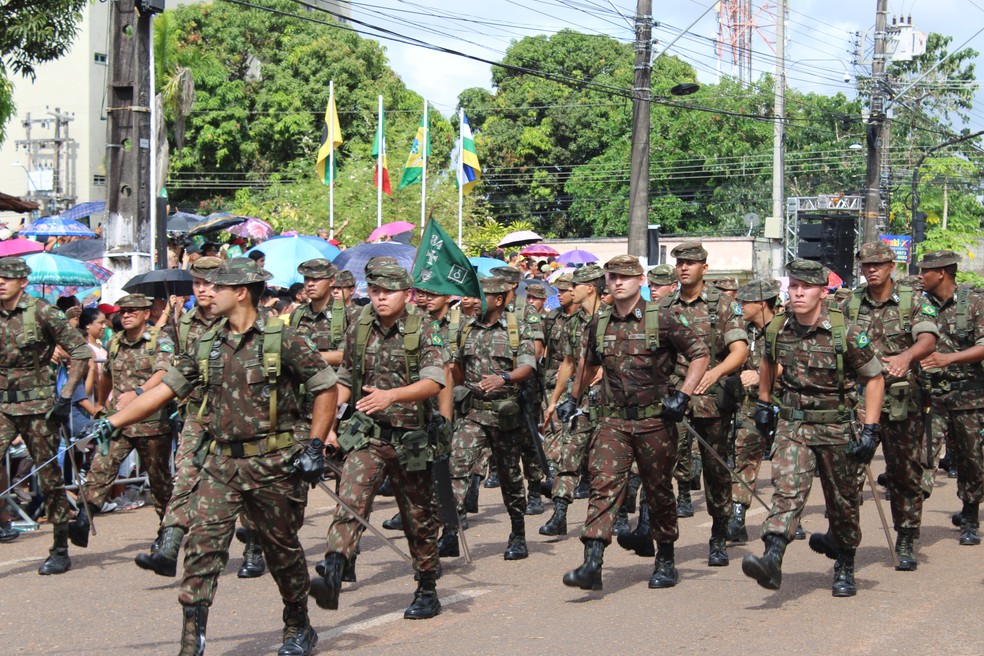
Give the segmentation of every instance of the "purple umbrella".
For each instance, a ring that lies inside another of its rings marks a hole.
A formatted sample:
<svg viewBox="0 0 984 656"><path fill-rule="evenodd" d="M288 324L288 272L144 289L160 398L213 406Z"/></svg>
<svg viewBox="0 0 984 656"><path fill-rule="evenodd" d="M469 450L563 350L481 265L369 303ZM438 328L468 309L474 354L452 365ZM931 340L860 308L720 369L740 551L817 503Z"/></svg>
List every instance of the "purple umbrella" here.
<svg viewBox="0 0 984 656"><path fill-rule="evenodd" d="M556 262L566 265L577 265L598 262L599 258L590 252L578 249L565 252L557 257Z"/></svg>

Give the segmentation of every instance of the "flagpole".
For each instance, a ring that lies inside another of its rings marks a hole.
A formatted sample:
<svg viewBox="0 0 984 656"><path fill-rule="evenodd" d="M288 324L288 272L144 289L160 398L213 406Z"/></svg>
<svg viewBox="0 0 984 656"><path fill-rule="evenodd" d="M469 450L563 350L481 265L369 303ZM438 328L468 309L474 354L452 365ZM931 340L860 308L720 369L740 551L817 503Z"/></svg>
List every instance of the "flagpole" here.
<svg viewBox="0 0 984 656"><path fill-rule="evenodd" d="M423 125L423 143L421 144L422 152L422 172L421 195L421 208L420 225L422 231L425 224L426 198L427 144L429 143L428 128L429 130L428 117L428 102L424 98Z"/></svg>
<svg viewBox="0 0 984 656"><path fill-rule="evenodd" d="M382 223L383 167L383 160L385 152L385 139L383 123L383 95L378 95L378 117L379 145L377 157L377 227L380 227Z"/></svg>
<svg viewBox="0 0 984 656"><path fill-rule="evenodd" d="M330 239L334 239L334 190L333 186L334 182L335 158L334 136L334 114L328 122L328 143L332 145L329 158L329 235ZM334 86L332 80L329 85L330 91L329 107L335 109L334 96Z"/></svg>
<svg viewBox="0 0 984 656"><path fill-rule="evenodd" d="M463 133L464 111L461 107L459 118L459 129L458 152L459 161L457 169L458 187L458 247L462 248L463 198L464 170L463 155Z"/></svg>

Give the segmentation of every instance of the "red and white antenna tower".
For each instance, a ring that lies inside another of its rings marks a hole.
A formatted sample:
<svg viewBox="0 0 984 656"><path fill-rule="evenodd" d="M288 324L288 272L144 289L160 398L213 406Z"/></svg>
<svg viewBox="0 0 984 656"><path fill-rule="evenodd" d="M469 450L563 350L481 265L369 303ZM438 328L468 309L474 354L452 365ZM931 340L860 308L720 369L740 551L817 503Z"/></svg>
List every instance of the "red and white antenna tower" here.
<svg viewBox="0 0 984 656"><path fill-rule="evenodd" d="M758 35L766 46L775 54L774 34L775 18L767 0L759 8L754 8L754 0L720 0L718 10L719 32L716 48L718 74L720 75L723 63L729 59L732 69L731 74L743 85L749 84L753 78L753 36ZM773 28L771 33L763 31L763 27Z"/></svg>

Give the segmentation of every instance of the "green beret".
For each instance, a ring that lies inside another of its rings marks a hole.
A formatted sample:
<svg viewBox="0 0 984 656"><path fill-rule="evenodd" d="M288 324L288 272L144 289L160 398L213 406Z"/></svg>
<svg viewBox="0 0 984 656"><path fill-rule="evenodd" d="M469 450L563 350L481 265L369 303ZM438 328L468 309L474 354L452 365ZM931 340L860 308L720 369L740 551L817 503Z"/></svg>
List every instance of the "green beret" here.
<svg viewBox="0 0 984 656"><path fill-rule="evenodd" d="M642 275L644 270L637 257L629 255L619 255L610 259L604 266L605 271L616 274L629 276Z"/></svg>
<svg viewBox="0 0 984 656"><path fill-rule="evenodd" d="M214 284L224 286L236 286L269 281L273 276L269 272L260 267L258 263L247 257L240 257L223 261L221 265L212 270L205 279Z"/></svg>
<svg viewBox="0 0 984 656"><path fill-rule="evenodd" d="M482 291L487 294L494 294L507 293L512 290L513 284L501 278L493 276L484 278L480 282Z"/></svg>
<svg viewBox="0 0 984 656"><path fill-rule="evenodd" d="M670 255L677 259L693 261L705 262L707 258L707 252L700 241L688 241L680 244L673 248Z"/></svg>
<svg viewBox="0 0 984 656"><path fill-rule="evenodd" d="M375 256L370 258L366 264L364 269L364 273L367 274L378 267L387 266L399 266L399 262L394 257L388 256Z"/></svg>
<svg viewBox="0 0 984 656"><path fill-rule="evenodd" d="M398 265L387 265L375 266L372 271L366 273L366 281L369 286L377 286L390 291L400 291L409 289L413 286L413 282L408 272L402 267Z"/></svg>
<svg viewBox="0 0 984 656"><path fill-rule="evenodd" d="M121 309L150 309L152 305L152 300L143 294L129 294L117 300L116 305Z"/></svg>
<svg viewBox="0 0 984 656"><path fill-rule="evenodd" d="M499 266L491 269L490 273L494 276L507 281L513 284L519 283L522 278L522 272L517 268L510 266Z"/></svg>
<svg viewBox="0 0 984 656"><path fill-rule="evenodd" d="M591 263L577 268L572 275L573 283L580 284L589 283L605 276L605 270L595 263Z"/></svg>
<svg viewBox="0 0 984 656"><path fill-rule="evenodd" d="M962 260L961 256L950 250L936 250L925 254L918 264L919 268L923 269L942 268L952 265L957 264Z"/></svg>
<svg viewBox="0 0 984 656"><path fill-rule="evenodd" d="M530 283L525 287L526 297L528 298L547 299L547 291L543 284L536 283Z"/></svg>
<svg viewBox="0 0 984 656"><path fill-rule="evenodd" d="M649 270L647 277L650 284L657 285L667 285L676 284L678 281L673 267L667 264L661 264Z"/></svg>
<svg viewBox="0 0 984 656"><path fill-rule="evenodd" d="M565 290L571 290L573 287L573 275L569 273L566 273L561 275L554 280L553 285L556 289L564 291Z"/></svg>
<svg viewBox="0 0 984 656"><path fill-rule="evenodd" d="M344 288L349 287L356 287L356 282L353 273L347 270L338 270L334 278L332 285L334 287Z"/></svg>
<svg viewBox="0 0 984 656"><path fill-rule="evenodd" d="M856 254L856 260L861 264L867 264L891 262L895 260L895 253L887 244L879 240L880 241L870 242L863 244Z"/></svg>
<svg viewBox="0 0 984 656"><path fill-rule="evenodd" d="M297 268L297 272L302 276L306 278L319 279L330 279L335 276L338 270L331 261L325 258L315 258L301 263Z"/></svg>
<svg viewBox="0 0 984 656"><path fill-rule="evenodd" d="M768 279L770 280L754 280L745 284L737 291L736 300L739 302L750 302L765 301L779 296L781 286L778 280Z"/></svg>
<svg viewBox="0 0 984 656"><path fill-rule="evenodd" d="M0 258L0 277L9 278L28 278L32 271L26 263L24 259L20 257L9 256Z"/></svg>
<svg viewBox="0 0 984 656"><path fill-rule="evenodd" d="M220 258L212 256L198 258L190 267L188 272L194 277L204 279L208 277L210 271L220 266L223 260Z"/></svg>
<svg viewBox="0 0 984 656"><path fill-rule="evenodd" d="M732 277L726 277L713 280L713 285L717 288L724 291L737 291L739 286L736 278Z"/></svg>
<svg viewBox="0 0 984 656"><path fill-rule="evenodd" d="M830 272L825 266L818 262L804 259L795 259L787 264L786 268L788 276L809 284L827 286Z"/></svg>

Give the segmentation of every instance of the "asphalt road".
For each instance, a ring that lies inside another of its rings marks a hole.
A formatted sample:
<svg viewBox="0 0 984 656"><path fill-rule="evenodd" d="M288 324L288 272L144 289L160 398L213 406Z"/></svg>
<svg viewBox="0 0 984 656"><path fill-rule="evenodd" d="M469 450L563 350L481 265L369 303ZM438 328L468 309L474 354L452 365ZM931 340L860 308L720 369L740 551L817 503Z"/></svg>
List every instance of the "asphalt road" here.
<svg viewBox="0 0 984 656"><path fill-rule="evenodd" d="M810 550L805 542L793 542L786 555L782 590L767 592L742 574L739 560L750 550L761 554L761 541L730 548L731 566L711 569L705 564L710 525L701 493L695 493L697 516L681 521L681 537L676 549L681 581L673 590L648 590L653 563L611 546L606 553L603 591L588 593L562 586L562 573L580 564L583 550L577 537L587 501L572 504L568 538L550 541L536 533L549 514L526 519L531 558L507 563L501 557L509 527L498 490L481 490L480 511L467 534L474 561L447 559L438 588L445 610L437 619L412 622L401 619L415 588L410 567L370 533L364 537L356 584L345 584L339 611L324 611L311 604L311 619L321 638L317 653L389 654L726 654L981 654L984 646L980 609L984 600L984 547L960 547L948 515L959 508L954 481L943 477L926 506L916 572L895 572L869 489L862 510L863 543L858 555L858 596L844 600L831 597L832 562ZM40 577L35 573L51 542L50 526L0 546L1 654L175 654L182 623L176 582L136 568L132 557L148 547L156 531L156 515L148 506L134 512L100 516L89 549L71 548L73 569L64 576ZM237 656L276 654L281 641L281 601L271 577L240 581L234 574L241 561L240 544L233 542L234 554L222 577L209 620L207 654ZM302 537L312 567L321 556L333 505L322 491L312 493ZM803 524L808 532L827 530L818 482ZM395 511L393 499L380 499L372 519L377 526ZM753 539L765 512L755 506L749 513ZM402 535L393 534L400 549L407 550ZM770 491L764 476L760 484L767 499Z"/></svg>

